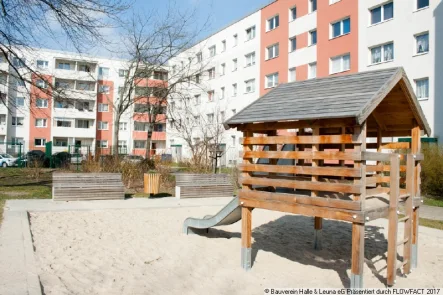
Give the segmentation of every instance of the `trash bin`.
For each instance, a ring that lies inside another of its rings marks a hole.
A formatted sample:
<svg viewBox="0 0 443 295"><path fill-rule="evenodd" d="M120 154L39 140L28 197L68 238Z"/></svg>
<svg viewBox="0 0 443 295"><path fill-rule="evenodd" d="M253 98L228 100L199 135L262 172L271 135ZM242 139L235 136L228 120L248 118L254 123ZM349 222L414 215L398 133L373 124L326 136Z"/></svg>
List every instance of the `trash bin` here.
<svg viewBox="0 0 443 295"><path fill-rule="evenodd" d="M145 173L144 176L144 193L149 194L157 194L159 193L160 179L160 174L158 173Z"/></svg>

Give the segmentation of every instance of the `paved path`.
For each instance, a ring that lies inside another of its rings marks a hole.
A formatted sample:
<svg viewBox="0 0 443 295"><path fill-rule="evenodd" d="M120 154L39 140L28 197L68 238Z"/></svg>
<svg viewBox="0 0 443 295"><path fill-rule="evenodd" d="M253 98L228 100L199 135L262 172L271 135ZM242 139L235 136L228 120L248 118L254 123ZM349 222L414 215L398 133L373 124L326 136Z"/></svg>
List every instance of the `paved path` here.
<svg viewBox="0 0 443 295"><path fill-rule="evenodd" d="M55 202L51 200L8 200L5 205L4 219L0 229L0 294L17 295L29 294L32 295L41 295L42 292L35 262L33 245L28 216L28 211L60 211L122 209L149 209L189 207L200 206L214 206L221 207L227 204L232 198L191 199L181 200L174 198L152 199L148 199L134 198L136 199L97 201Z"/></svg>
<svg viewBox="0 0 443 295"><path fill-rule="evenodd" d="M437 220L443 221L443 207L439 207L422 205L421 207L420 205L420 217L428 219Z"/></svg>

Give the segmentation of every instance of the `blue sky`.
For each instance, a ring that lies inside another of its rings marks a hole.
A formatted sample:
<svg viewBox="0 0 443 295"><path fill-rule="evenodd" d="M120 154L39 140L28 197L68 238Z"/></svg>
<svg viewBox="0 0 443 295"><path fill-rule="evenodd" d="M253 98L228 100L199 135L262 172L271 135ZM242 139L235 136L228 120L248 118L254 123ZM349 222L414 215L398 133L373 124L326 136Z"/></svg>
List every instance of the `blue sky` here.
<svg viewBox="0 0 443 295"><path fill-rule="evenodd" d="M202 39L214 32L241 18L273 1L271 0L162 0L158 1L148 0L128 0L134 5L126 12L126 16L130 16L133 12L140 13L145 13L147 16L151 11L155 11L161 15L166 14L168 7L168 3L174 3L174 6L181 11L191 11L195 9L196 17L194 25L197 25L200 29L206 21L210 19L209 25L203 29L198 39ZM46 46L52 49L73 51L61 38L58 43L51 40L44 42ZM102 56L114 56L103 48L97 47L89 51L90 54ZM114 39L117 34L116 29L103 29L105 39Z"/></svg>

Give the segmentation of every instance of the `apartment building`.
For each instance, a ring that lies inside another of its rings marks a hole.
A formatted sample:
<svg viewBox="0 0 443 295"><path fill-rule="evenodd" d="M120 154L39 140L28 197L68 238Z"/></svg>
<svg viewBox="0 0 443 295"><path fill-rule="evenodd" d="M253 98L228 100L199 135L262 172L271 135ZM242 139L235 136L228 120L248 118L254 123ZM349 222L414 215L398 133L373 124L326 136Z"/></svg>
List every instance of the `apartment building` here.
<svg viewBox="0 0 443 295"><path fill-rule="evenodd" d="M118 94L122 89L128 66L125 60L121 60L79 55L71 53L51 50L36 50L25 52L21 59L13 59L13 67L9 65L4 57L0 57L0 90L3 99L0 105L0 151L7 151L7 144L22 142L25 150L44 150L46 142L53 141L53 152L67 151L69 146L82 146L84 151L99 151L103 153L110 153L114 135L114 131L118 130L118 145L122 153L145 155L147 140L147 115L139 103L135 103L122 115L119 126L114 126L114 114L113 104L118 98ZM164 113L161 120L158 120L152 133L152 153L163 153L165 149L166 127ZM159 80L168 80L166 72L146 78L145 84ZM15 68L26 78L34 80L32 85L26 85L21 80L14 78ZM40 75L30 74L23 66L23 61ZM57 94L50 89L58 89Z"/></svg>
<svg viewBox="0 0 443 295"><path fill-rule="evenodd" d="M171 64L176 67L183 67L187 63L206 63L202 83L205 87L189 88L189 98L199 96L201 103L198 107L203 117L212 114L214 107L219 106L219 110L226 119L277 86L278 84L399 66L404 67L432 129L432 136L440 140L443 135L443 117L438 115L443 108L443 38L438 38L438 32L443 32L443 0L276 0L242 19L231 24L205 39L177 57ZM228 130L224 135L225 157L222 161L222 165L234 164L239 160L238 153L240 146L237 139L243 135L235 130ZM172 128L168 128L166 146L170 148L175 158L189 157L189 148L180 136L176 134Z"/></svg>

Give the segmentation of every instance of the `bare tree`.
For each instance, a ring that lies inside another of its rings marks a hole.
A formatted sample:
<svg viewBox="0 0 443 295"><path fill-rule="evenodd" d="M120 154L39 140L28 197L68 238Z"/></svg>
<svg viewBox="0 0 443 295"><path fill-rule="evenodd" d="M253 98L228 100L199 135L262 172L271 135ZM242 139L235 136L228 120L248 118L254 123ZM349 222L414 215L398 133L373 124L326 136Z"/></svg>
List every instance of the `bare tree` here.
<svg viewBox="0 0 443 295"><path fill-rule="evenodd" d="M214 164L211 159L216 159L217 152L221 152L217 155L221 156L222 150L220 149L223 142L223 138L225 131L223 124L225 117L226 110L217 104L213 107L204 109L204 115L198 104L187 98L181 99L177 104L170 108L169 113L171 125L171 134L183 140L189 148L191 152L191 162L195 167L206 168Z"/></svg>
<svg viewBox="0 0 443 295"><path fill-rule="evenodd" d="M79 52L83 52L86 48L104 42L101 30L111 26L111 22L117 18L121 13L129 7L123 0L1 0L0 5L0 55L3 60L8 63L11 70L8 74L24 85L29 93L29 87L33 86L50 95L55 91L50 83L45 88L35 82L46 79L46 77L24 58L37 48L42 47L48 39L57 42L65 47L72 46ZM6 94L0 94L0 101L6 105Z"/></svg>
<svg viewBox="0 0 443 295"><path fill-rule="evenodd" d="M134 15L131 24L126 28L122 42L124 50L121 54L129 57L124 70L124 83L119 87L118 98L114 101L110 101L114 111L114 131L113 138L114 154L118 154L118 128L122 116L133 109L143 124L137 127L147 132L146 158L150 156L151 139L156 124L166 122L166 112L168 97L185 95L187 87L199 84L198 78L205 69L206 63L197 60L195 53L183 60L180 67L171 67L169 62L177 57L180 53L194 45L196 39L205 27L196 27L192 21L195 16L195 10L190 12L181 12L171 5L165 15L160 15L154 12L147 16Z"/></svg>

